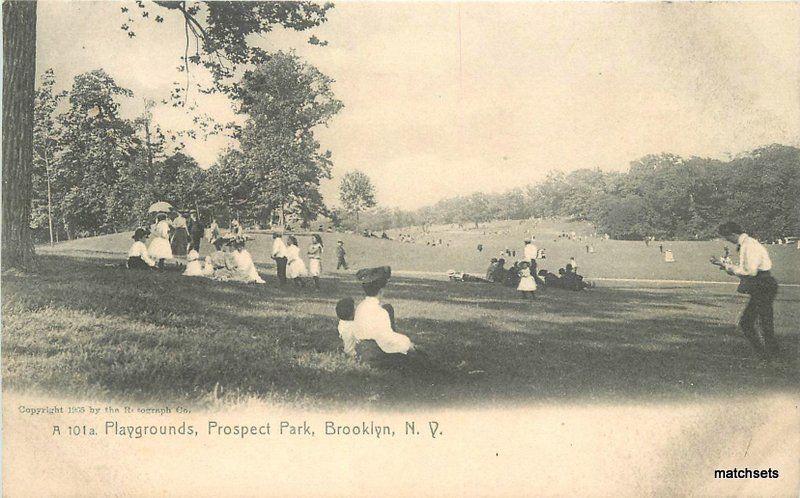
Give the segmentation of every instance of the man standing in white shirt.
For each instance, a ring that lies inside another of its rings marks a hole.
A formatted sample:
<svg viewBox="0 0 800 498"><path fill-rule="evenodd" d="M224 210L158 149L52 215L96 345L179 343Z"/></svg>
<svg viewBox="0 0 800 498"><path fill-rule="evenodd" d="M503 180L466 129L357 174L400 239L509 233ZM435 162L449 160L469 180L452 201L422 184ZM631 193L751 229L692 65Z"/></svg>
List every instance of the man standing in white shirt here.
<svg viewBox="0 0 800 498"><path fill-rule="evenodd" d="M273 244L271 258L276 261L278 279L281 285L285 284L287 280L286 277L287 257L286 246L283 241L281 232L277 231L273 233Z"/></svg>
<svg viewBox="0 0 800 498"><path fill-rule="evenodd" d="M539 254L539 248L533 243L534 236L530 236L532 238L524 240L523 258L530 263L530 272L535 281L538 286L543 287L545 282L539 278L538 271L538 265L536 260Z"/></svg>
<svg viewBox="0 0 800 498"><path fill-rule="evenodd" d="M720 235L731 243L736 243L739 251L739 262L736 266L729 262L724 263L716 258L712 258L712 263L716 264L729 274L740 277L738 292L751 295L748 303L738 323L744 334L756 350L767 360L773 359L779 353L779 345L774 333L774 319L773 304L778 288L778 283L771 274L772 263L766 248L755 239L747 235L737 223L728 222L721 225L718 230ZM763 339L763 347L754 328L756 320L760 322Z"/></svg>

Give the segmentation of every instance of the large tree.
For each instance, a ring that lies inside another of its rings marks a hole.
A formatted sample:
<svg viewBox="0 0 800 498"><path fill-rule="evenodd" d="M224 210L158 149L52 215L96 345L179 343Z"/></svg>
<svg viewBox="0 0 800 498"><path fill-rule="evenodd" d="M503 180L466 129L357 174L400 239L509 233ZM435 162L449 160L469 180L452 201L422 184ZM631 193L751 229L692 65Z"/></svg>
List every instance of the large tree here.
<svg viewBox="0 0 800 498"><path fill-rule="evenodd" d="M375 194L375 190L369 177L361 171L357 170L353 170L345 174L341 180L339 192L340 200L347 211L356 215L356 228L358 231L359 217L359 213L376 205Z"/></svg>
<svg viewBox="0 0 800 498"><path fill-rule="evenodd" d="M331 87L333 80L294 54L279 52L268 55L265 61L252 70L246 72L235 93L236 100L239 104L239 112L248 117L238 136L246 165L251 172L257 185L253 200L268 211L278 210L282 224L285 220L284 212L289 212L308 223L325 209L319 189L321 179L330 177L331 152L322 149L314 134L315 128L326 124L342 107L342 102L335 98Z"/></svg>
<svg viewBox="0 0 800 498"><path fill-rule="evenodd" d="M135 23L150 21L160 23L171 21L175 29L182 29L186 34L185 51L183 69L188 72L190 65L201 65L210 71L216 81L213 89L228 91L236 88L230 82L238 65L264 62L264 51L252 45L253 35L265 35L277 26L300 31L312 28L326 21L326 12L333 4L318 5L308 2L222 2L157 1L150 4L138 0L134 3L120 4L120 12L128 19L109 22L122 22L121 27L131 39L135 39ZM30 232L34 93L36 58L36 15L37 3L33 0L3 0L3 139L2 268L30 266L34 264L34 250ZM320 43L316 37L311 37L310 43ZM165 14L149 15L151 10ZM196 43L192 44L189 37L194 37ZM189 55L192 45L196 49Z"/></svg>
<svg viewBox="0 0 800 498"><path fill-rule="evenodd" d="M36 3L31 1L7 1L3 1L3 103L2 140L2 260L0 264L5 269L12 267L31 267L34 263L34 252L29 225L31 208L34 103L35 99L36 13Z"/></svg>

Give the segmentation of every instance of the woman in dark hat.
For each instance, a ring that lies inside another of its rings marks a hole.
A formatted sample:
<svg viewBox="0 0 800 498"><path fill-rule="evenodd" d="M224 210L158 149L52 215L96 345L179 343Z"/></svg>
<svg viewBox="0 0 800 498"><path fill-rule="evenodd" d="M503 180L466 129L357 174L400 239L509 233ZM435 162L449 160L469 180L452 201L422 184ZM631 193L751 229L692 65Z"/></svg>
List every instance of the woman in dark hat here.
<svg viewBox="0 0 800 498"><path fill-rule="evenodd" d="M361 282L366 297L356 308L354 318L357 326L356 337L360 341L373 340L383 353L405 355L414 350L415 346L408 336L396 332L393 328L393 318L382 305L379 298L382 290L386 285L391 274L391 270L389 266L361 269L356 274L357 279Z"/></svg>
<svg viewBox="0 0 800 498"><path fill-rule="evenodd" d="M143 228L137 228L132 237L134 241L129 251L126 265L128 269L149 269L155 266L155 261L149 256L147 248L143 241L147 238L147 231Z"/></svg>

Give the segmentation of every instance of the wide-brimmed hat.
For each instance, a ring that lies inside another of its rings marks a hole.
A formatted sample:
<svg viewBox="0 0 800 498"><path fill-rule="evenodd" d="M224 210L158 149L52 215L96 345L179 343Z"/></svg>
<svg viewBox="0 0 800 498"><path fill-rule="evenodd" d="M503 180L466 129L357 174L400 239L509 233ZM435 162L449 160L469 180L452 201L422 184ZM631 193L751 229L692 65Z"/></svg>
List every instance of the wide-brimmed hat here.
<svg viewBox="0 0 800 498"><path fill-rule="evenodd" d="M381 281L388 281L391 275L391 270L390 266L383 266L379 267L359 269L356 273L356 278L363 283L371 283Z"/></svg>

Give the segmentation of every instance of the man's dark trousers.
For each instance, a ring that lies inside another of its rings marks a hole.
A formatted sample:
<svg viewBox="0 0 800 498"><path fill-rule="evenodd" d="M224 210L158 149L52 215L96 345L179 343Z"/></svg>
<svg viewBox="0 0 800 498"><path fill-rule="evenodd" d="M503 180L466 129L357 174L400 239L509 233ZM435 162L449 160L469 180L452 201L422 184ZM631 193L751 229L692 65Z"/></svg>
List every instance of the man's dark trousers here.
<svg viewBox="0 0 800 498"><path fill-rule="evenodd" d="M764 354L768 359L778 355L779 345L774 333L773 303L777 293L778 287L777 281L771 276L770 272L760 272L756 277L744 277L748 279L745 292L749 294L750 298L740 319L739 324L745 336L757 351ZM755 327L757 319L760 324L764 345L761 345Z"/></svg>
<svg viewBox="0 0 800 498"><path fill-rule="evenodd" d="M285 257L277 257L275 259L277 267L277 274L280 284L284 284L287 280L286 276L287 258Z"/></svg>

